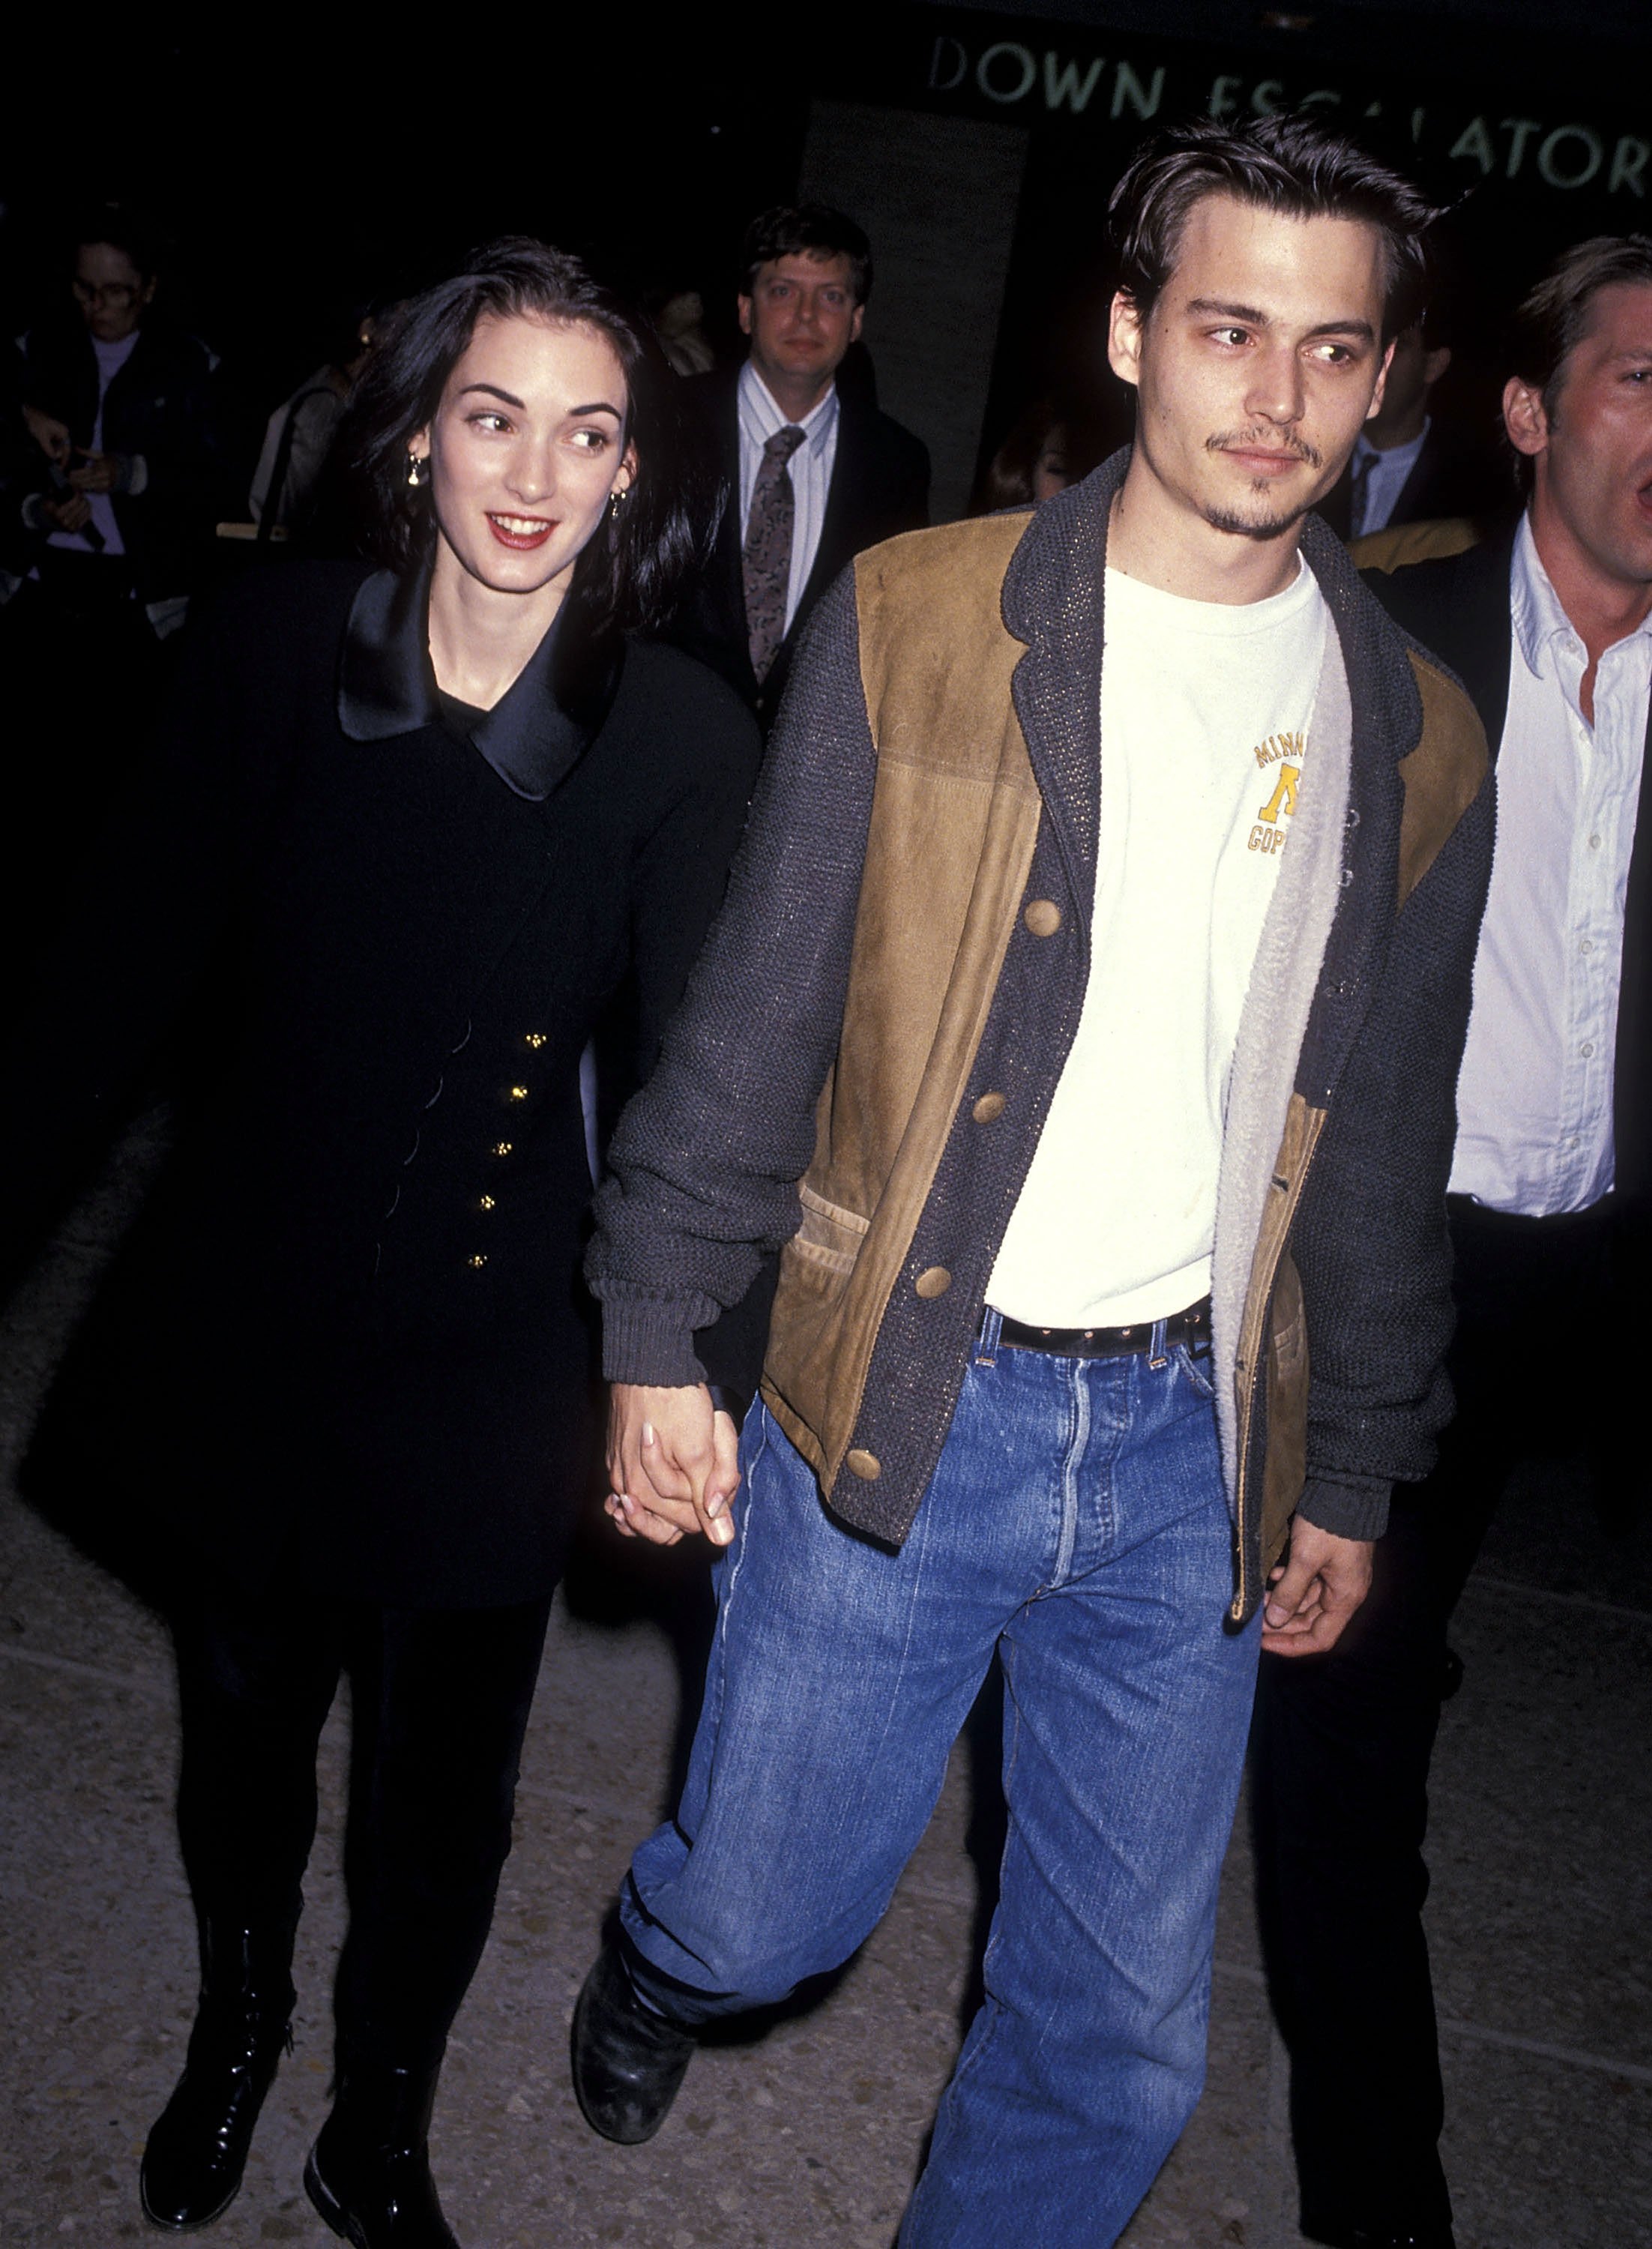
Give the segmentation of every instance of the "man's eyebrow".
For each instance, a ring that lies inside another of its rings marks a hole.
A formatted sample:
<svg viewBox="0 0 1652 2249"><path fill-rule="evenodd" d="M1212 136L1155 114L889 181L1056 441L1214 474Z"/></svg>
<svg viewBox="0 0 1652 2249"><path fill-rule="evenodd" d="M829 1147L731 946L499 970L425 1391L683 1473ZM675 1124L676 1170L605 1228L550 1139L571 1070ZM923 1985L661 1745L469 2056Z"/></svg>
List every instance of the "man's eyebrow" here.
<svg viewBox="0 0 1652 2249"><path fill-rule="evenodd" d="M1265 329L1274 325L1272 316L1256 307L1224 300L1201 298L1189 300L1186 309L1189 313L1199 317L1215 317ZM1358 316L1320 323L1306 333L1311 338L1327 336L1348 337L1368 342L1376 341L1376 332L1369 321Z"/></svg>

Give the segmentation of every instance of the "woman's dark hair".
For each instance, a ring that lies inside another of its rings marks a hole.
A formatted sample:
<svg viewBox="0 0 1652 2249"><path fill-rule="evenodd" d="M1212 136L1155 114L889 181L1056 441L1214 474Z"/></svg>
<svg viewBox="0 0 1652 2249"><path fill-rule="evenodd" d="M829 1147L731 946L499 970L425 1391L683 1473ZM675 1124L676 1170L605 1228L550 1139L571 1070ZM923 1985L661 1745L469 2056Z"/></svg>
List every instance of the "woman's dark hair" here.
<svg viewBox="0 0 1652 2249"><path fill-rule="evenodd" d="M1326 217L1366 222L1379 230L1386 250L1384 341L1418 320L1424 298L1428 232L1440 215L1413 184L1310 115L1275 113L1232 129L1203 120L1163 131L1145 143L1118 182L1109 203L1109 229L1119 266L1120 287L1145 317L1174 269L1187 218L1198 201L1215 194L1295 218Z"/></svg>
<svg viewBox="0 0 1652 2249"><path fill-rule="evenodd" d="M683 435L675 377L645 320L589 274L579 260L528 237L506 237L473 253L466 271L407 301L363 372L339 434L339 459L351 488L358 540L380 564L404 573L420 565L435 544L435 523L428 492L408 486L408 440L434 419L448 380L483 319L526 316L599 329L614 346L629 393L626 438L636 448L637 472L622 506L606 519L578 558L569 595L594 629L659 626L670 613L687 574L705 561L716 522L717 492Z"/></svg>
<svg viewBox="0 0 1652 2249"><path fill-rule="evenodd" d="M1059 449L1065 454L1068 440L1067 421L1052 399L1038 398L1023 411L983 472L975 498L974 513L989 513L1032 505L1035 499L1035 475L1039 462L1049 450Z"/></svg>
<svg viewBox="0 0 1652 2249"><path fill-rule="evenodd" d="M856 305L864 306L869 299L873 275L871 247L866 233L851 217L830 206L812 203L794 206L777 206L762 212L748 224L741 249L741 292L750 297L760 266L788 256L847 257L851 267L851 286Z"/></svg>

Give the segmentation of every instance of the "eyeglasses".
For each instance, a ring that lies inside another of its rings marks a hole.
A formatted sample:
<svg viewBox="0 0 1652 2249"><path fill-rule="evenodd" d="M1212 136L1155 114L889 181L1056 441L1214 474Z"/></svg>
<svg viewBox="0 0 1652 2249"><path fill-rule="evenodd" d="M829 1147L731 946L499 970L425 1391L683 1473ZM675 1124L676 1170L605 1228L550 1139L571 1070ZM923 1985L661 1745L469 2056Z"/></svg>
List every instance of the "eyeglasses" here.
<svg viewBox="0 0 1652 2249"><path fill-rule="evenodd" d="M71 285L78 301L86 306L103 306L113 310L129 309L143 294L141 285L118 284L90 285L77 277Z"/></svg>

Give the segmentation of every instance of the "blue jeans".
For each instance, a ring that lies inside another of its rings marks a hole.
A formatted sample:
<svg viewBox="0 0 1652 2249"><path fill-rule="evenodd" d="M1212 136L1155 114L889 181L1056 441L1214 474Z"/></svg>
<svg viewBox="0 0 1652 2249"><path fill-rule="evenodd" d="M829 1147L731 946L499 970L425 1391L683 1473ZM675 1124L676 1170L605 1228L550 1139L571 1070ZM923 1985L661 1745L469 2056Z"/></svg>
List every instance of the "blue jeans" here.
<svg viewBox="0 0 1652 2249"><path fill-rule="evenodd" d="M998 1347L989 1312L943 1455L906 1544L894 1553L851 1534L824 1510L812 1475L761 1405L747 1418L737 1536L719 1561L719 1613L703 1707L679 1813L636 1852L620 1910L644 1991L682 2019L765 2004L848 1957L880 1919L940 1795L949 1752L997 1651L1006 1687L1004 1778L1011 1824L984 1976L986 1994L940 2108L929 2159L905 2219L901 2249L993 2249L1034 2238L1044 2249L1104 2249L1125 2225L1185 2125L1202 2090L1217 1884L1238 1786L1254 1681L1258 1632L1228 1629L1231 1544L1207 1368L1181 1349L1087 1362Z"/></svg>

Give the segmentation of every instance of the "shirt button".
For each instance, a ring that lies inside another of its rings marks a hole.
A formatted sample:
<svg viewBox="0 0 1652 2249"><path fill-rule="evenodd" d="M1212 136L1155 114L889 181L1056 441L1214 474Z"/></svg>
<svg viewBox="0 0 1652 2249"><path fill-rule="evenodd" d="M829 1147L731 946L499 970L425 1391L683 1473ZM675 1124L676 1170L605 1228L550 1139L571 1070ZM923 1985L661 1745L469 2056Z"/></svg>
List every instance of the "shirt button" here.
<svg viewBox="0 0 1652 2249"><path fill-rule="evenodd" d="M1599 849L1601 846L1602 839L1599 833L1590 835L1588 841L1588 847L1592 849Z"/></svg>
<svg viewBox="0 0 1652 2249"><path fill-rule="evenodd" d="M1591 1057L1594 1051L1594 1046L1593 1042L1584 1042L1580 1049L1580 1053L1584 1058Z"/></svg>
<svg viewBox="0 0 1652 2249"><path fill-rule="evenodd" d="M1594 949L1592 942L1587 939L1581 941L1580 950L1584 954L1591 954Z"/></svg>

